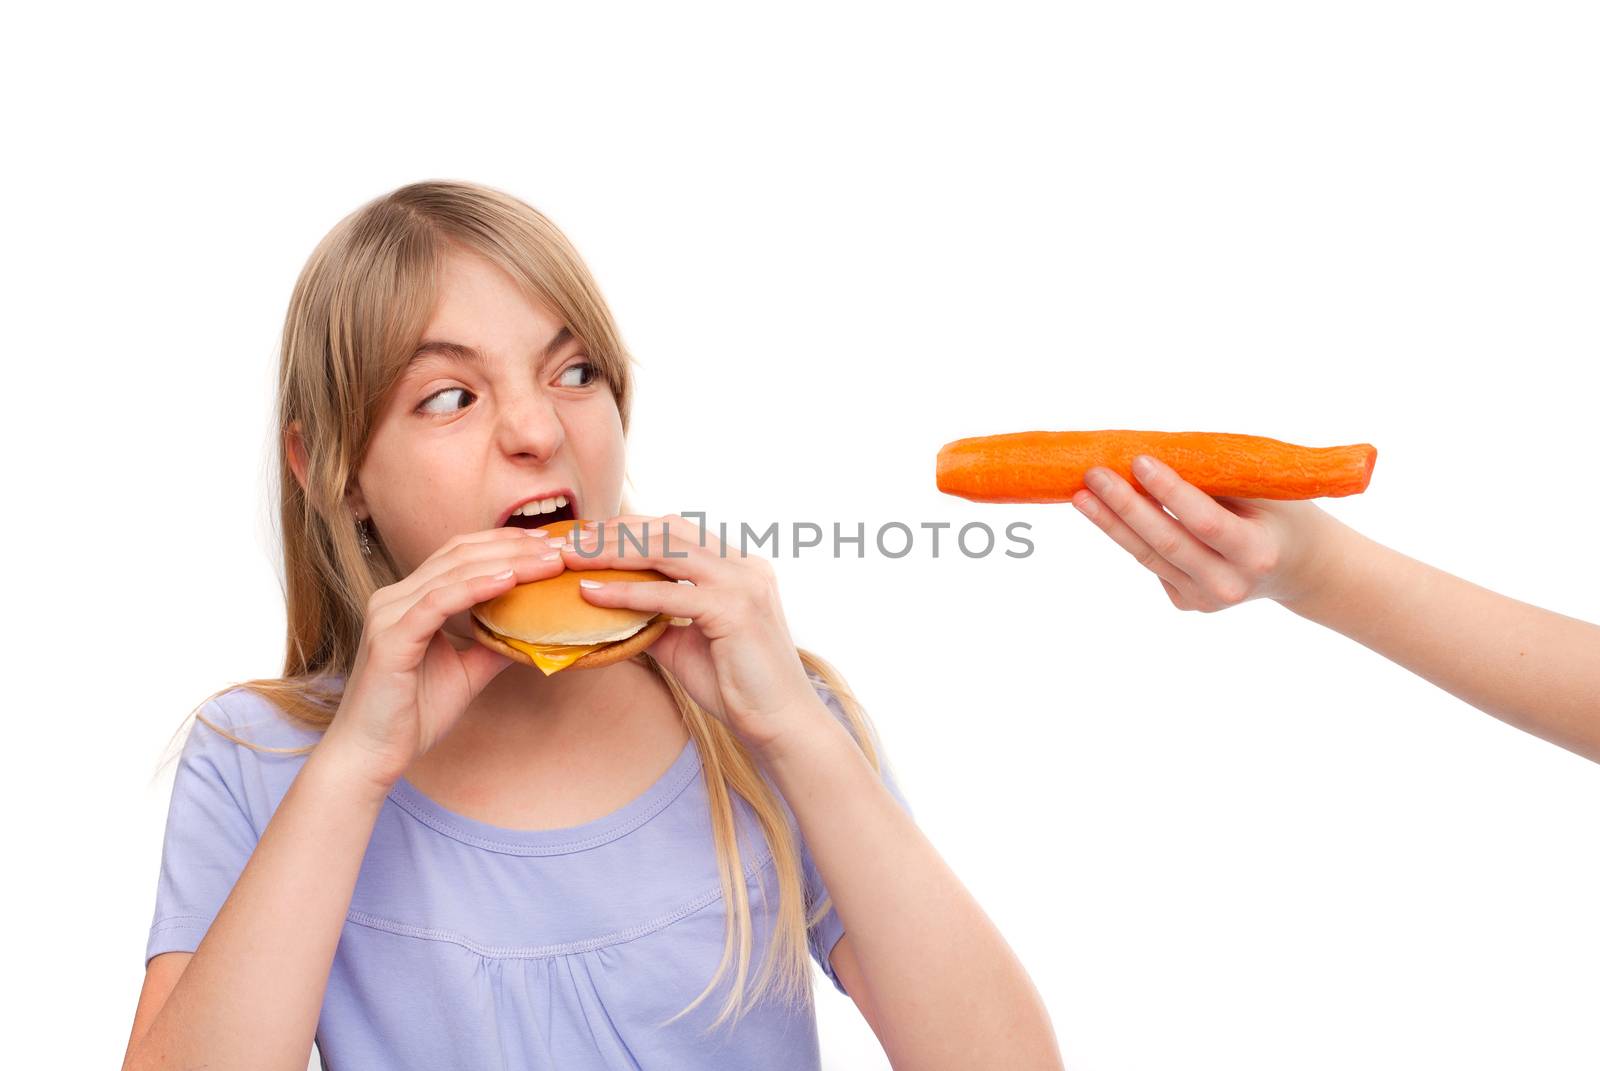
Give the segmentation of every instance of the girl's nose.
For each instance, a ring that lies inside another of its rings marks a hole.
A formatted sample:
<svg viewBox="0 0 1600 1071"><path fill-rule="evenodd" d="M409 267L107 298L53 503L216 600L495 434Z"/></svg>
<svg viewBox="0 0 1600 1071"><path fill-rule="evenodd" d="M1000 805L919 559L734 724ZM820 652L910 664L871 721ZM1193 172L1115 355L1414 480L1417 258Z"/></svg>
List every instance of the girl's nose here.
<svg viewBox="0 0 1600 1071"><path fill-rule="evenodd" d="M564 429L554 405L551 400L535 392L523 395L502 408L498 431L503 448L509 454L530 454L544 460L552 456L564 440Z"/></svg>

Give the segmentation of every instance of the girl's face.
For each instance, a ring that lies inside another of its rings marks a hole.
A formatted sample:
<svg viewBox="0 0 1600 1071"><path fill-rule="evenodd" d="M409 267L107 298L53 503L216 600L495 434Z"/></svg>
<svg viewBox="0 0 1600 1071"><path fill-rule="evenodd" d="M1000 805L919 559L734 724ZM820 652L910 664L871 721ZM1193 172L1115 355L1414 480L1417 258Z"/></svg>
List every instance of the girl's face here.
<svg viewBox="0 0 1600 1071"><path fill-rule="evenodd" d="M626 444L614 395L576 340L548 308L530 303L498 267L476 255L452 250L442 274L440 298L416 356L396 386L372 436L350 497L357 516L368 516L403 577L409 574L453 535L496 528L514 504L564 491L582 519L609 519L620 511ZM464 638L472 635L464 613L446 624L446 630Z"/></svg>

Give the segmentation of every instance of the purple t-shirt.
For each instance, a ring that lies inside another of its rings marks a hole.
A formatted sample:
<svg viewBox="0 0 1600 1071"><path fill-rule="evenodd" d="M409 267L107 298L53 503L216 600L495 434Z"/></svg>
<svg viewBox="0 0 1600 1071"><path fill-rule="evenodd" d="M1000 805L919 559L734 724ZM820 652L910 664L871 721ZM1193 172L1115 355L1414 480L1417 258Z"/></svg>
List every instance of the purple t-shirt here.
<svg viewBox="0 0 1600 1071"><path fill-rule="evenodd" d="M571 828L530 831L497 827L447 811L402 778L384 801L364 857L329 976L315 1040L325 1066L332 1069L399 1068L543 1069L816 1069L820 1056L814 1011L793 1011L768 998L733 1025L704 1036L731 984L732 968L695 1010L668 1026L656 1025L692 1002L711 978L723 952L725 916L699 751L691 738L670 768L644 793L610 815ZM264 753L236 745L195 720L177 765L167 820L155 909L145 956L196 949L307 756ZM292 748L315 742L321 734L290 722L270 701L237 687L203 706L205 717L257 745ZM752 981L763 956L778 895L770 851L748 804L731 792L752 917ZM842 993L828 958L844 927L832 909L807 935L812 956ZM808 904L827 892L809 851L801 840ZM903 809L910 811L879 748L884 782ZM813 677L820 699L843 721L837 698Z"/></svg>

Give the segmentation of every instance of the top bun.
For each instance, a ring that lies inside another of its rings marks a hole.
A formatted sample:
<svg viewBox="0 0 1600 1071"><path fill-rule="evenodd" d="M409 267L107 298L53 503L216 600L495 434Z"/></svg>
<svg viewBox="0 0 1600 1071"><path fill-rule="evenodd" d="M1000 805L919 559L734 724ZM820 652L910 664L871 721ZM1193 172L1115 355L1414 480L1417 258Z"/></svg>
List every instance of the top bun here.
<svg viewBox="0 0 1600 1071"><path fill-rule="evenodd" d="M531 644L582 645L609 643L629 637L659 615L654 611L598 606L587 601L579 591L578 580L587 578L605 582L669 581L673 579L651 568L628 569L606 568L602 569L568 569L552 577L521 584L471 608L470 614L492 632ZM581 519L553 522L542 527L552 535L567 535L582 523Z"/></svg>

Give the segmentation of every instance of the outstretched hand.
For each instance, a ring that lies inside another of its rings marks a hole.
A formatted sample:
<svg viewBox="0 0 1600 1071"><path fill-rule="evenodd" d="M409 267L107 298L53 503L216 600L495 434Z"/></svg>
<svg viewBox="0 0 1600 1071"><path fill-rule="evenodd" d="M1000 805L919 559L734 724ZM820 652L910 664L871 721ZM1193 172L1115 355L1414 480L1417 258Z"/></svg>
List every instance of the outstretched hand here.
<svg viewBox="0 0 1600 1071"><path fill-rule="evenodd" d="M1145 454L1134 460L1133 471L1144 492L1108 468L1096 466L1085 475L1087 489L1072 496L1074 505L1159 579L1177 609L1211 612L1264 596L1284 603L1302 597L1317 584L1317 561L1333 519L1310 501L1213 497L1181 478L1171 467Z"/></svg>

